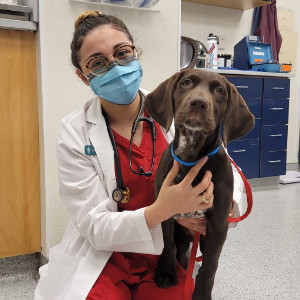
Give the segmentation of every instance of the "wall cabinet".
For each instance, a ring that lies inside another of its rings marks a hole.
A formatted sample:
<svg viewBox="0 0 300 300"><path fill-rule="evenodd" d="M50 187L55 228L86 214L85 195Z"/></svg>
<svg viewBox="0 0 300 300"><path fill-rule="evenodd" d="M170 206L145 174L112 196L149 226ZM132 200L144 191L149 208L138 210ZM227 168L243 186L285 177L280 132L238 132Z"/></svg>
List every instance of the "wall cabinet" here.
<svg viewBox="0 0 300 300"><path fill-rule="evenodd" d="M286 158L287 142L290 81L288 78L273 78L261 77L257 78L238 76L227 76L227 79L236 86L238 90L245 100L250 110L255 115L255 127L248 134L241 138L228 144L228 150L229 154L240 167L247 178L254 178L284 175L286 172Z"/></svg>

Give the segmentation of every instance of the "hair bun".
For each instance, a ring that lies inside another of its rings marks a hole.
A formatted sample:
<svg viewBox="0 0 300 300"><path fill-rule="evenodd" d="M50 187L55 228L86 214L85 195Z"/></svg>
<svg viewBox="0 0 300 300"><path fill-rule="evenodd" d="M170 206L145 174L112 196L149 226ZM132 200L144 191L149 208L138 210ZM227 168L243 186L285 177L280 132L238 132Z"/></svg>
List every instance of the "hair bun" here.
<svg viewBox="0 0 300 300"><path fill-rule="evenodd" d="M96 17L100 15L102 15L103 14L99 11L86 11L82 13L76 18L74 25L75 31L87 18L92 17Z"/></svg>

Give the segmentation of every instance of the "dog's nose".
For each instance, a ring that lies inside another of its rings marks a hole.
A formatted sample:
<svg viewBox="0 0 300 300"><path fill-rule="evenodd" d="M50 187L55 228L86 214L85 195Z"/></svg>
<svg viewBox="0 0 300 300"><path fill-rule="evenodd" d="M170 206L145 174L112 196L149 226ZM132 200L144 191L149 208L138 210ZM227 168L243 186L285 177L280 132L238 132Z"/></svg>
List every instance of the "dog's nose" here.
<svg viewBox="0 0 300 300"><path fill-rule="evenodd" d="M191 96L189 100L189 105L193 107L194 108L202 110L207 110L209 105L208 101L209 100L204 97L196 96Z"/></svg>

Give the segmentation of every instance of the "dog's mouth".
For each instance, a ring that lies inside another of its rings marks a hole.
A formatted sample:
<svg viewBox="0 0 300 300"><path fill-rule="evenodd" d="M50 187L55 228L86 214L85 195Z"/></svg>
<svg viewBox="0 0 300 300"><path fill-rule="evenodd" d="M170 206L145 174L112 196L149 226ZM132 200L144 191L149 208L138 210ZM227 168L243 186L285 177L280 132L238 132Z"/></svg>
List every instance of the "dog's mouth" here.
<svg viewBox="0 0 300 300"><path fill-rule="evenodd" d="M198 120L194 120L188 119L190 120L186 120L185 124L184 122L184 127L187 129L195 131L199 131L203 130L203 128L201 122L197 121Z"/></svg>
<svg viewBox="0 0 300 300"><path fill-rule="evenodd" d="M196 131L201 132L206 135L209 135L213 133L213 131L209 131L204 129L201 124L194 125L191 121L187 121L184 125L184 127L188 130L192 131Z"/></svg>
<svg viewBox="0 0 300 300"><path fill-rule="evenodd" d="M186 119L184 123L184 127L189 130L197 131L201 131L204 133L210 133L210 130L207 130L206 126L202 126L204 122L202 121L203 117L203 113L196 111L190 111L187 115Z"/></svg>

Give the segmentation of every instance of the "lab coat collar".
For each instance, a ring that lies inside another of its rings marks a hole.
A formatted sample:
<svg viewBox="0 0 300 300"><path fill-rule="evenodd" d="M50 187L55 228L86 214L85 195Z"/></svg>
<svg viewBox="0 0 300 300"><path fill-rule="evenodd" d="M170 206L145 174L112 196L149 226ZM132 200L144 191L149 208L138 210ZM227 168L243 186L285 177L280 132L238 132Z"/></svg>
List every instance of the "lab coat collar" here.
<svg viewBox="0 0 300 300"><path fill-rule="evenodd" d="M107 130L105 121L104 117L102 113L101 104L99 98L95 97L90 104L86 111L86 121L93 125L88 129L88 137L96 152L103 174L106 179L107 186L109 198L111 199L110 204L110 209L114 211L117 209L116 202L113 201L111 195L112 191L116 188L116 181L114 163L114 153Z"/></svg>
<svg viewBox="0 0 300 300"><path fill-rule="evenodd" d="M92 103L87 110L86 114L86 118L87 122L91 123L96 125L105 126L105 121L102 114L102 110L100 100L98 97L95 97L92 101Z"/></svg>

